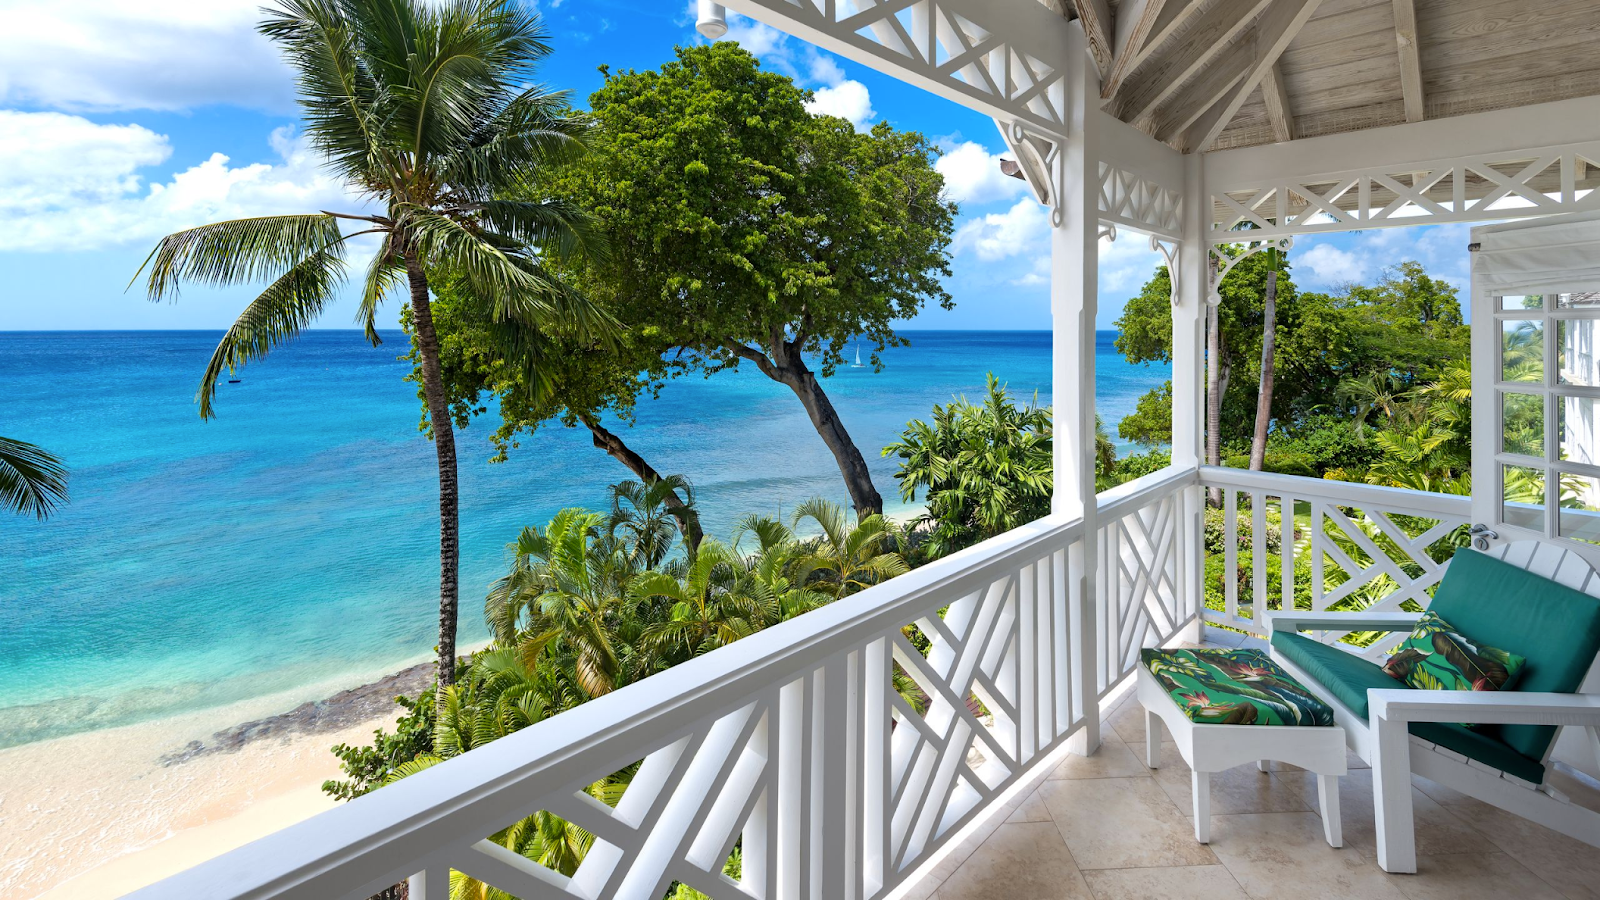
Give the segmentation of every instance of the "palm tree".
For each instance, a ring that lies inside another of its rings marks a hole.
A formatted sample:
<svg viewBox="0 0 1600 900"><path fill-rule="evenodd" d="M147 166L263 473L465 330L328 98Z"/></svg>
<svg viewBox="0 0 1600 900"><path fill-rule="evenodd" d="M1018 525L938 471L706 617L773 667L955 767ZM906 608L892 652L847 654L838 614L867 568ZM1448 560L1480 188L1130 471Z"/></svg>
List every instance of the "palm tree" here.
<svg viewBox="0 0 1600 900"><path fill-rule="evenodd" d="M0 437L0 508L21 515L31 515L43 521L67 500L67 470L58 458L36 445L18 440Z"/></svg>
<svg viewBox="0 0 1600 900"><path fill-rule="evenodd" d="M559 510L543 531L533 527L525 528L515 543L507 547L513 554L512 570L493 586L485 601L485 617L500 647L515 646L531 668L540 655L548 658L588 699L612 691L626 678L629 647L618 629L633 618L627 609L629 584L637 574L632 552L601 529L602 515L577 508Z"/></svg>
<svg viewBox="0 0 1600 900"><path fill-rule="evenodd" d="M661 600L670 606L667 619L647 625L640 638L640 657L659 665L670 665L746 637L780 620L779 601L766 592L747 590L760 584L744 579L742 562L731 548L710 539L703 543L681 578L663 572L647 571L634 578L629 594L641 605Z"/></svg>
<svg viewBox="0 0 1600 900"><path fill-rule="evenodd" d="M682 536L686 552L692 556L703 538L692 486L683 475L667 475L648 483L637 481L622 481L611 486L611 517L607 528L631 545L640 568L655 568L665 560L675 541L675 533Z"/></svg>
<svg viewBox="0 0 1600 900"><path fill-rule="evenodd" d="M794 514L791 527L796 530L808 519L821 529L821 534L803 541L797 564L798 582L807 583L817 574L816 585L840 598L909 571L908 566L901 554L887 548L899 542L900 534L896 526L879 514L871 514L850 524L842 506L820 498L814 498L800 504Z"/></svg>
<svg viewBox="0 0 1600 900"><path fill-rule="evenodd" d="M310 325L335 297L347 274L348 240L359 235L378 235L382 243L364 278L359 314L369 340L377 344L376 308L402 281L406 284L440 482L440 623L438 677L442 686L453 681L458 593L458 486L454 436L429 299L429 277L457 279L489 312L510 359L538 385L539 334L554 327L605 336L610 319L547 274L541 259L599 250L583 214L564 202L506 199L542 167L577 154L587 125L567 110L565 95L529 85L537 63L550 52L539 16L511 0L279 0L258 29L280 46L294 69L310 141L348 186L371 200L382 212L320 212L226 220L164 237L142 266L151 300L174 296L184 281L219 287L263 280L270 283L226 332L210 359L197 393L200 415L210 419L219 375L263 356ZM356 223L354 232L341 231L340 221Z"/></svg>

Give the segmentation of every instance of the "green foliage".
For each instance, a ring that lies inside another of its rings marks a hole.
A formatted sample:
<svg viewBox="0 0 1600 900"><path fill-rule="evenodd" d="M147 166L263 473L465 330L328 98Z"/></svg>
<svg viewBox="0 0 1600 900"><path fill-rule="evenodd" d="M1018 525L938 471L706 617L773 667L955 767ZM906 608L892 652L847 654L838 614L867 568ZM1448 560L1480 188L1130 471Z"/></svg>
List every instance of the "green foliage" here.
<svg viewBox="0 0 1600 900"><path fill-rule="evenodd" d="M1301 454L1285 451L1273 451L1265 459L1262 467L1264 471L1311 478L1316 478L1319 474L1311 458ZM1223 465L1235 468L1248 469L1250 460L1248 453L1230 455L1224 458Z"/></svg>
<svg viewBox="0 0 1600 900"><path fill-rule="evenodd" d="M328 780L323 783L322 790L335 799L348 800L365 794L387 783L402 767L433 750L434 713L433 688L415 697L397 696L394 701L405 710L398 720L393 733L380 729L375 730L372 745L335 745L332 750L348 780Z"/></svg>
<svg viewBox="0 0 1600 900"><path fill-rule="evenodd" d="M810 114L804 106L810 95L784 76L762 70L754 57L733 42L676 49L676 59L657 70L605 72L605 83L589 100L600 129L588 158L539 180L536 190L595 211L614 251L608 259L575 267L576 283L634 326L691 355L673 359L676 366L698 361L713 369L737 365L744 357L732 345L773 349L776 341L821 354L825 374L841 362L844 347L862 337L877 351L896 342L891 323L915 315L925 302L952 303L938 279L946 275L955 207L940 200L943 183L932 164L936 151L924 137L879 124L869 133L859 133L843 119Z"/></svg>
<svg viewBox="0 0 1600 900"><path fill-rule="evenodd" d="M958 397L945 406L934 405L931 424L919 419L909 423L900 440L884 448L881 455L900 457L897 473L902 500L913 501L920 492L925 497L926 511L913 522L911 530L929 555L940 556L998 534L1048 514L1052 487L1051 412L1031 402L1023 408L1012 401L1005 387L990 372L982 405Z"/></svg>
<svg viewBox="0 0 1600 900"><path fill-rule="evenodd" d="M42 521L67 501L67 469L61 461L49 452L31 443L0 437L0 508L20 515L31 515Z"/></svg>
<svg viewBox="0 0 1600 900"><path fill-rule="evenodd" d="M1166 450L1150 450L1144 453L1133 454L1115 462L1111 475L1116 483L1124 483L1171 466L1171 453Z"/></svg>
<svg viewBox="0 0 1600 900"><path fill-rule="evenodd" d="M1342 382L1377 372L1391 374L1401 391L1414 389L1441 370L1465 364L1468 354L1468 328L1463 322L1455 287L1426 275L1419 263L1404 261L1388 270L1376 286L1349 286L1342 295L1299 292L1286 269L1279 278L1276 319L1275 384L1272 409L1275 430L1269 438L1269 454L1287 451L1285 436L1314 432L1320 416L1355 416L1361 403L1356 398L1335 396ZM1256 254L1237 264L1220 286L1219 316L1223 384L1221 444L1247 453L1259 385L1264 287L1269 264L1266 254ZM1168 276L1163 266L1129 302L1116 326L1121 330L1116 346L1130 362L1171 362L1171 314ZM1155 444L1170 425L1170 404L1161 396L1171 389L1167 385L1143 396L1135 413L1118 428L1126 439ZM1342 452L1336 447L1300 448L1318 472L1330 466L1364 465L1360 453Z"/></svg>
<svg viewBox="0 0 1600 900"><path fill-rule="evenodd" d="M1172 403L1172 383L1169 378L1162 386L1140 396L1134 412L1123 418L1117 426L1119 436L1148 449L1171 444Z"/></svg>

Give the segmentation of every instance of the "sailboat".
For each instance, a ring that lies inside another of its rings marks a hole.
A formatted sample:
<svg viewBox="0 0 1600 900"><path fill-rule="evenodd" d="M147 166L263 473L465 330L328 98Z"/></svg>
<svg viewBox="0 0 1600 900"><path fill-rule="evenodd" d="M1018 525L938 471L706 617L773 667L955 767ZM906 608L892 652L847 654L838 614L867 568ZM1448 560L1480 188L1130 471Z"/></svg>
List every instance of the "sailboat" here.
<svg viewBox="0 0 1600 900"><path fill-rule="evenodd" d="M860 349L859 344L857 345L855 361L852 367L860 368L864 366L861 360L860 353Z"/></svg>

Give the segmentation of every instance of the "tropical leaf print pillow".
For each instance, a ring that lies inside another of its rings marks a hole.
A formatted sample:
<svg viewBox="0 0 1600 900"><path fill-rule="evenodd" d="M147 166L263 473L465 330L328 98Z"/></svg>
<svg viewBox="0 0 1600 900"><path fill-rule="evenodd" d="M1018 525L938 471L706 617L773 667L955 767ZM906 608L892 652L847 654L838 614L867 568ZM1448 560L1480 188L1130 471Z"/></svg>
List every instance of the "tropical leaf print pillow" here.
<svg viewBox="0 0 1600 900"><path fill-rule="evenodd" d="M1430 611L1422 616L1413 632L1382 668L1387 674L1417 689L1491 691L1512 689L1526 662L1524 657L1474 641L1458 632L1438 615Z"/></svg>

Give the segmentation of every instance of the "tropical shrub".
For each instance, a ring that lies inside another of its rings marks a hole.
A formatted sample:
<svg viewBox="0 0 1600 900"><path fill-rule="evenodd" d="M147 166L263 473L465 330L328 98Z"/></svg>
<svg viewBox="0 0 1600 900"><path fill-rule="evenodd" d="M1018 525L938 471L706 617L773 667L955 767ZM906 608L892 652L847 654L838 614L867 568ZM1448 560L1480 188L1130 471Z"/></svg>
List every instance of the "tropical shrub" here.
<svg viewBox="0 0 1600 900"><path fill-rule="evenodd" d="M900 440L885 447L882 456L899 456L898 478L902 500L913 501L922 492L927 510L910 525L916 543L927 556L936 558L1037 519L1049 512L1052 486L1051 412L1031 401L1026 407L1015 404L1004 386L990 372L982 404L973 404L963 396L933 408L931 424L920 419L909 422Z"/></svg>

